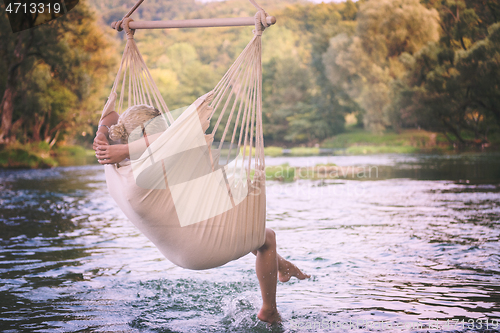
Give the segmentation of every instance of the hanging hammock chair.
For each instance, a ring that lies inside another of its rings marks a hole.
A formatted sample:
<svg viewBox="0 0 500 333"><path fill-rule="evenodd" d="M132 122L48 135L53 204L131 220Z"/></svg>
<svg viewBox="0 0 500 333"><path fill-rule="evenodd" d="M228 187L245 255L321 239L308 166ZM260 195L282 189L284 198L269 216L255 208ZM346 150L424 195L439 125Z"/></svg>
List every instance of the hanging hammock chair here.
<svg viewBox="0 0 500 333"><path fill-rule="evenodd" d="M130 161L105 166L106 181L111 195L125 215L146 237L150 239L165 257L178 266L195 270L217 267L257 249L264 244L266 211L264 147L262 127L261 68L261 34L268 25L269 16L251 0L258 10L255 16L255 28L253 38L213 90L200 97L178 116L175 120L158 90L134 40L134 30L130 28L131 18L126 18L116 24L127 32L127 40L121 63L108 100L104 108L101 119L114 110L120 114L130 106L145 104L157 108L161 115L133 131L129 138ZM158 122L163 124L164 130L157 132Z"/></svg>

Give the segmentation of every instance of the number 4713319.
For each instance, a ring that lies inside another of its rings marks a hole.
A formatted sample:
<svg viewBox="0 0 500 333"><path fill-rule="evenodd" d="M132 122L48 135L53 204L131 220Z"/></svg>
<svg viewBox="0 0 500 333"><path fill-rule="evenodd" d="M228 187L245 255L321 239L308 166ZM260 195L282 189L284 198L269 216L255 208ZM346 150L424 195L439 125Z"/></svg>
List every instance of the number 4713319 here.
<svg viewBox="0 0 500 333"><path fill-rule="evenodd" d="M30 13L32 14L39 13L39 14L46 13L50 14L53 13L59 14L61 10L61 3L38 3L34 2L26 3L15 3L9 2L6 8L6 12L11 13L9 14L26 13L24 14Z"/></svg>

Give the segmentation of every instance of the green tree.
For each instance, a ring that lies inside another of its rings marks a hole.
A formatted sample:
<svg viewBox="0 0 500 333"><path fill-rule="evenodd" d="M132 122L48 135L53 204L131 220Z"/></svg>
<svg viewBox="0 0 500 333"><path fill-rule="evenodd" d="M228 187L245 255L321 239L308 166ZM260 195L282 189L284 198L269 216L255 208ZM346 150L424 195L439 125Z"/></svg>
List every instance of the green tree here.
<svg viewBox="0 0 500 333"><path fill-rule="evenodd" d="M418 125L428 129L444 133L450 142L459 147L482 144L488 142L488 134L499 129L500 119L500 24L496 23L489 28L490 33L484 40L480 40L473 44L466 50L453 51L445 45L434 44L427 47L415 56L414 62L408 80L407 87L402 89L399 105Z"/></svg>
<svg viewBox="0 0 500 333"><path fill-rule="evenodd" d="M405 78L398 83L398 94L394 97L393 109L400 111L401 120L430 130L442 132L450 142L459 147L482 144L488 142L488 134L498 130L500 123L499 109L500 109L499 73L500 61L500 30L497 22L500 18L500 7L496 1L482 0L478 1L460 0L455 1L439 0L425 2L427 6L437 8L440 14L442 35L438 43L428 45L412 57L407 57L406 65L409 71Z"/></svg>
<svg viewBox="0 0 500 333"><path fill-rule="evenodd" d="M423 0L422 2L430 8L435 8L439 13L441 19L440 24L442 32L440 40L440 45L453 49L461 49L466 50L474 43L485 38L488 34L488 27L500 20L500 3L496 0Z"/></svg>
<svg viewBox="0 0 500 333"><path fill-rule="evenodd" d="M332 84L342 90L365 111L364 120L365 128L376 132L381 131L392 124L396 127L390 106L391 101L393 81L399 79L404 76L406 69L400 57L406 54L412 54L416 52L430 41L437 41L439 37L439 18L436 10L427 8L420 4L418 0L384 0L380 1L368 1L362 4L357 15L357 27L354 35L340 34L331 39L329 47L323 58L327 76Z"/></svg>
<svg viewBox="0 0 500 333"><path fill-rule="evenodd" d="M2 115L0 142L13 142L16 138L22 141L36 141L43 140L52 145L62 138L70 131L91 131L91 122L96 120L96 111L102 106L99 98L105 96L103 87L110 81L109 73L116 60L111 50L114 45L97 24L94 14L83 2L64 16L47 24L14 35L5 27L8 23L6 15L0 16L0 39L3 44L0 66L7 69L0 74L2 102L0 108Z"/></svg>
<svg viewBox="0 0 500 333"><path fill-rule="evenodd" d="M300 63L296 58L291 57L282 59L275 58L263 66L263 98L265 102L263 105L263 115L266 125L264 128L264 134L266 139L282 142L285 140L285 136L289 133L289 120L300 111L299 105L303 106L309 102L310 98L310 91L311 79L308 71L306 67L300 65ZM295 137L288 137L288 141L294 141ZM303 137L298 140L302 141Z"/></svg>
<svg viewBox="0 0 500 333"><path fill-rule="evenodd" d="M350 98L334 87L326 77L321 55L328 49L328 43L331 37L343 31L352 31L353 27L352 20L356 15L357 7L352 2L344 4L328 3L290 6L278 14L281 27L272 27L264 44L276 46L265 51L272 56L270 62L264 64L264 88L269 87L264 95L264 105L266 109L266 126L269 138L279 142L304 143L313 144L344 130L344 114L353 110ZM347 21L342 20L344 16L348 17ZM279 38L272 37L277 34ZM266 54L264 62L268 59Z"/></svg>

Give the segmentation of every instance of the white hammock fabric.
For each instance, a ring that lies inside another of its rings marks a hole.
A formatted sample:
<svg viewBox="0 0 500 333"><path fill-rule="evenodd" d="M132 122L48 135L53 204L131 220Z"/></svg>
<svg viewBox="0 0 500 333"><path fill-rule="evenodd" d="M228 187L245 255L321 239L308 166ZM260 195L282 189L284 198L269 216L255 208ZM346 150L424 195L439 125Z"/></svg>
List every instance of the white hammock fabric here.
<svg viewBox="0 0 500 333"><path fill-rule="evenodd" d="M261 71L261 35L267 24L265 11L259 10L256 15L256 28L252 39L235 62L212 91L200 97L175 120L158 90L133 38L133 32L128 27L129 19L123 20L127 41L119 70L101 118L113 111L121 113L132 105L145 104L156 107L163 115L133 131L130 136L137 139L129 142L130 162L105 166L106 180L111 195L131 222L150 239L166 258L179 266L192 269L205 269L217 267L259 248L264 244L266 215L264 147L262 130ZM162 123L166 130L157 132L158 122ZM204 133L210 123L210 134Z"/></svg>

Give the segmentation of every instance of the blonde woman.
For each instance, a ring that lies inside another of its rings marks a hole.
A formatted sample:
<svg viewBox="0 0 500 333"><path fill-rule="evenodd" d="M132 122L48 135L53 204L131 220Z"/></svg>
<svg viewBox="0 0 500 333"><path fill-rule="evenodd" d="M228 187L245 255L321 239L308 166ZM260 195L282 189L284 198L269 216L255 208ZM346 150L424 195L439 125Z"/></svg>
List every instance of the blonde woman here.
<svg viewBox="0 0 500 333"><path fill-rule="evenodd" d="M99 125L94 142L93 147L96 152L96 156L100 164L112 164L117 163L129 158L129 149L128 145L129 137L135 128L144 124L152 119L161 115L158 110L147 105L136 105L127 109L120 117L116 112L112 112L102 119ZM109 145L109 139L116 144ZM97 148L101 145L101 149Z"/></svg>
<svg viewBox="0 0 500 333"><path fill-rule="evenodd" d="M129 158L128 142L132 142L130 135L138 127L160 115L159 111L150 106L144 105L137 105L129 108L120 116L115 112L111 112L101 120L98 129L93 146L100 164L108 165L117 163ZM294 265L280 256L276 251L276 237L273 230L265 228L265 241L262 246L252 251L256 258L256 271L260 286L263 304L258 314L260 320L273 324L281 321L276 304L276 293L277 281L286 282L293 276L301 280L311 277L302 272ZM125 188L121 189L111 188L109 182L108 184L111 194L117 202L121 201L129 204L131 200L115 198L130 190ZM202 123L204 131L209 127L205 115L200 115L200 120L205 119ZM133 178L129 178L128 186L139 187L133 182ZM120 143L110 145L109 140ZM177 240L173 237L172 241Z"/></svg>

